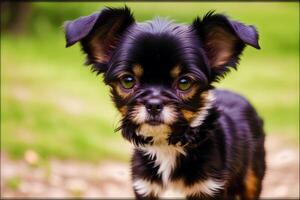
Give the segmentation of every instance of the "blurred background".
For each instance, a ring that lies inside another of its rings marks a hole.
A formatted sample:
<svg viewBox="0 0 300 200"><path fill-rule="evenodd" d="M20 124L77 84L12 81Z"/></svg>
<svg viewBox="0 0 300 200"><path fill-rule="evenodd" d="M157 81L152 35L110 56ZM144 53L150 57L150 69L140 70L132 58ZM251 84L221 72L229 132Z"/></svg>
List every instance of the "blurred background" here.
<svg viewBox="0 0 300 200"><path fill-rule="evenodd" d="M90 72L90 68L83 65L85 57L81 52L79 45L66 49L62 24L67 20L71 20L98 11L105 6L119 7L126 3L61 3L39 3L1 2L1 197L132 197L129 174L129 166L131 147L118 133L113 133L119 122L119 116L110 99L108 89L102 82L102 77ZM149 20L155 16L165 16L182 23L190 23L197 15L202 16L210 10L227 14L234 19L256 26L260 34L260 45L263 49L246 48L237 71L232 71L217 87L227 88L240 93L249 99L264 119L267 136L266 142L268 169L264 184L263 197L299 197L299 3L284 3L280 2L268 3L259 2L253 3L232 2L220 3L157 3L142 2L125 4L132 9L137 21Z"/></svg>

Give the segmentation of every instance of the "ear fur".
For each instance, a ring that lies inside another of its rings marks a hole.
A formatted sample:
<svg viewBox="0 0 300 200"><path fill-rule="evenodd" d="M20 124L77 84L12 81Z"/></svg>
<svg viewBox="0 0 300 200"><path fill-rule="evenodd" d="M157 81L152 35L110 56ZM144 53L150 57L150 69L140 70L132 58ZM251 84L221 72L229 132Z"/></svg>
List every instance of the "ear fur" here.
<svg viewBox="0 0 300 200"><path fill-rule="evenodd" d="M248 26L243 24L239 22L228 19L225 15L219 14L215 14L212 12L208 12L201 20L198 16L194 21L192 25L196 31L199 37L208 58L210 66L215 74L214 74L217 78L219 75L223 76L228 70L228 66L235 68L239 61L239 57L243 50L246 45L249 45L257 49L261 49L258 43L258 34L254 26Z"/></svg>
<svg viewBox="0 0 300 200"><path fill-rule="evenodd" d="M92 64L95 71L101 72L105 71L105 66L110 59L115 49L118 45L123 34L129 26L133 24L135 20L129 8L125 6L124 8L104 8L101 12L92 14L88 16L82 17L72 21L68 21L64 23L66 42L66 47L71 46L77 42L80 41L83 50L87 55L87 64Z"/></svg>

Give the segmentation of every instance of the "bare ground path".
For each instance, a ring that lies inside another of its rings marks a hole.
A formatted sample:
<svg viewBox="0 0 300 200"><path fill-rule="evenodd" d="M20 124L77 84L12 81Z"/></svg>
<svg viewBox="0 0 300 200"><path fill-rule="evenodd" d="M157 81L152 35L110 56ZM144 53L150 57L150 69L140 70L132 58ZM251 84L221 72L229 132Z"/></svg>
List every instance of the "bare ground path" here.
<svg viewBox="0 0 300 200"><path fill-rule="evenodd" d="M40 167L34 167L28 163L35 161L34 155L24 160L10 160L6 154L1 152L1 196L4 197L99 197L133 197L130 182L129 165L112 161L107 161L96 164L84 163L73 160L69 161L51 160L48 165ZM267 152L267 162L268 168L264 182L263 191L261 197L290 197L299 198L299 148L287 141L277 136L268 136L266 144ZM171 196L172 192L166 195Z"/></svg>

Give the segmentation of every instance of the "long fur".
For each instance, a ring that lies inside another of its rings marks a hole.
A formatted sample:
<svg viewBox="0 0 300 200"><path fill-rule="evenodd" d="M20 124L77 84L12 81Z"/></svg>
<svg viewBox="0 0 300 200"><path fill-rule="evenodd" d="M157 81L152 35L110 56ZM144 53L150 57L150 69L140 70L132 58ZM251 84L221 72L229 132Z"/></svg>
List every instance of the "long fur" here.
<svg viewBox="0 0 300 200"><path fill-rule="evenodd" d="M185 24L177 24L167 19L159 18L142 23L136 23L130 9L126 8L107 8L100 12L66 23L66 38L68 47L80 40L82 48L94 70L103 74L105 83L110 86L113 101L122 115L119 129L123 137L135 146L131 164L133 188L137 199L157 199L167 188L173 188L189 199L236 199L248 200L258 199L262 186L262 182L265 171L265 156L263 122L249 102L239 95L228 91L214 89L213 83L222 79L232 66L236 68L242 52L246 44L259 49L258 34L254 26L248 26L220 14L209 13L201 19L197 17L191 25ZM183 77L192 84L183 92L178 86L179 82ZM124 74L132 77L132 87L125 87L122 83Z"/></svg>

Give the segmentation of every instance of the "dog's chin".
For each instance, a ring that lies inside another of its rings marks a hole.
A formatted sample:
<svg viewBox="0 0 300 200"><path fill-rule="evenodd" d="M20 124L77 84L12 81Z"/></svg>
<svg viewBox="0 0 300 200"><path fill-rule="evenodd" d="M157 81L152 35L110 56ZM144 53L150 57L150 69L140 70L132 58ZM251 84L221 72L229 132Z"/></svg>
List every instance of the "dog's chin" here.
<svg viewBox="0 0 300 200"><path fill-rule="evenodd" d="M159 121L155 121L151 120L153 121L148 121L144 123L140 124L136 130L136 134L142 136L147 137L151 137L152 139L153 144L167 144L168 138L171 133L171 129L170 125L167 124Z"/></svg>

